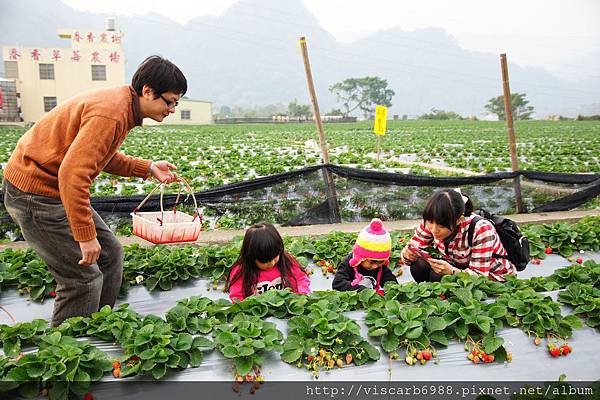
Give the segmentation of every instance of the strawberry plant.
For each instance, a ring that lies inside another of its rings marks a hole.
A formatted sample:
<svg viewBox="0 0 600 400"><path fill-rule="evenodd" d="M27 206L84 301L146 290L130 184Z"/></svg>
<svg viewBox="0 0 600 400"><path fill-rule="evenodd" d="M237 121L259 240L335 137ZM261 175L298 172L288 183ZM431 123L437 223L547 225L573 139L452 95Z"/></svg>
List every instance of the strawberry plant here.
<svg viewBox="0 0 600 400"><path fill-rule="evenodd" d="M507 275L505 284L509 292L530 288L538 292L552 291L560 289L560 284L553 279L552 280L552 276L546 277L533 277L527 280L519 279L517 275Z"/></svg>
<svg viewBox="0 0 600 400"><path fill-rule="evenodd" d="M174 369L187 368L188 366L197 367L202 364L203 356L202 349L213 349L213 343L205 337L199 336L195 337L186 332L180 333L173 332L171 326L163 320L155 316L149 315L144 318L142 325L137 331L135 336L126 339L123 344L124 354L118 369L120 377L135 375L151 374L154 379L160 379L165 376L167 369Z"/></svg>
<svg viewBox="0 0 600 400"><path fill-rule="evenodd" d="M140 327L142 322L142 316L136 312L128 308L128 304L122 304L113 310L107 305L103 307L99 311L92 314L87 320L87 327L86 334L106 341L122 343L127 339L135 335L135 334Z"/></svg>
<svg viewBox="0 0 600 400"><path fill-rule="evenodd" d="M499 292L497 285L484 286L481 277L475 277L465 274L460 274L453 276L446 276L441 282L433 283L401 285L391 285L387 288L385 297L386 301L369 307L365 321L369 328L369 336L381 337L382 349L395 357L398 347L406 347L406 364L413 365L418 362L423 363L423 352L429 356L429 348L433 342L446 347L452 338L463 340L472 337L482 338L487 354L496 353L497 362L503 362L506 358L506 352L503 346L503 340L495 336L495 330L503 326L502 319L507 312L506 308L495 304L488 304L481 302L487 293L479 288L477 284L492 293ZM413 286L408 290L401 289L403 286Z"/></svg>
<svg viewBox="0 0 600 400"><path fill-rule="evenodd" d="M112 309L107 305L103 307L97 312L88 317L70 317L59 326L50 330L57 331L63 335L67 335L77 337L89 336L110 342L114 342L122 344L133 335L138 330L142 323L142 316L128 308L128 304L120 304L117 309Z"/></svg>
<svg viewBox="0 0 600 400"><path fill-rule="evenodd" d="M467 353L467 358L475 364L483 363L502 362L506 361L511 363L512 359L512 354L507 352L503 345L503 339L495 336L494 331L489 334L484 336L482 340L476 341L470 337L467 338L464 348Z"/></svg>
<svg viewBox="0 0 600 400"><path fill-rule="evenodd" d="M356 322L343 315L335 306L325 300L321 300L307 307L307 314L293 317L288 320L289 333L283 345L282 360L291 364L295 364L300 368L304 367L312 373L314 377L318 379L320 369L330 370L336 366L340 368L349 364L362 365L371 360L378 360L380 356L379 352L370 344L360 336L360 328Z"/></svg>
<svg viewBox="0 0 600 400"><path fill-rule="evenodd" d="M271 322L266 322L255 316L251 316L243 313L239 313L234 316L231 322L223 324L217 325L213 333L215 347L222 353L224 357L232 360L235 373L236 381L240 377L246 380L254 380L261 376L260 367L263 363L262 352L274 350L281 353L281 343L284 335L277 329L275 324Z"/></svg>
<svg viewBox="0 0 600 400"><path fill-rule="evenodd" d="M440 282L424 282L422 285L415 282L407 282L409 283L399 285L397 284L392 284L386 285L385 296L386 299L394 299L402 303L415 303L428 298L437 297L445 293L445 290Z"/></svg>
<svg viewBox="0 0 600 400"><path fill-rule="evenodd" d="M571 315L564 317L561 314L559 304L555 302L548 296L543 296L531 289L525 289L516 291L512 293L499 296L495 304L498 306L505 307L508 311L505 316L505 320L509 326L519 327L529 334L533 334L538 337L553 336L565 339L571 337L573 329L579 329L583 326L580 320L576 315Z"/></svg>
<svg viewBox="0 0 600 400"><path fill-rule="evenodd" d="M591 260L590 260L581 265L574 265L558 269L549 277L558 284L562 289L571 283L578 282L584 284L589 284L597 287L600 286L600 265Z"/></svg>
<svg viewBox="0 0 600 400"><path fill-rule="evenodd" d="M238 257L240 252L242 239L240 236L230 243L223 245L208 246L201 249L200 252L200 257L198 261L203 270L201 274L216 281L220 279L226 280L229 274L229 270Z"/></svg>
<svg viewBox="0 0 600 400"><path fill-rule="evenodd" d="M126 290L130 285L137 283L136 278L142 275L144 284L149 291L154 291L157 287L163 290L170 290L174 282L180 281L181 282L186 281L192 278L199 278L201 275L200 271L203 259L201 257L197 248L192 246L181 247L155 246L150 249L146 249L142 248L138 245L133 245L126 249L123 269L124 275L123 281L124 283L122 290Z"/></svg>
<svg viewBox="0 0 600 400"><path fill-rule="evenodd" d="M248 297L244 301L233 304L228 310L228 314L235 316L238 312L259 317L273 316L279 318L287 318L291 316L303 314L308 301L307 296L294 294L289 290L270 290L260 295L256 295Z"/></svg>
<svg viewBox="0 0 600 400"><path fill-rule="evenodd" d="M40 319L36 319L30 322L17 323L13 326L5 325L0 325L0 343L3 347L4 355L11 357L17 357L21 352L21 348L25 345L38 345L41 336L47 331L48 327L47 321Z"/></svg>
<svg viewBox="0 0 600 400"><path fill-rule="evenodd" d="M0 275L2 275L2 284L6 286L16 286L20 293L27 292L32 300L43 301L51 295L55 290L55 284L54 279L48 270L46 265L35 253L32 249L20 250L7 249L7 250L0 252Z"/></svg>
<svg viewBox="0 0 600 400"><path fill-rule="evenodd" d="M574 307L573 313L585 319L588 326L595 328L600 327L600 289L588 284L582 284L578 282L575 282L568 285L565 290L560 292L558 296L558 300L560 303L569 305Z"/></svg>
<svg viewBox="0 0 600 400"><path fill-rule="evenodd" d="M352 233L332 232L321 238L317 238L314 242L314 246L316 251L313 258L317 262L317 266L319 261L326 261L336 265L346 257L352 250L352 248L356 240L357 234Z"/></svg>
<svg viewBox="0 0 600 400"><path fill-rule="evenodd" d="M210 333L215 325L225 322L226 320L225 310L231 308L231 303L225 300L214 302L210 299L203 297L194 296L190 298L178 301L176 306L169 310L165 316L167 321L175 332L186 332L192 334L205 334Z"/></svg>
<svg viewBox="0 0 600 400"><path fill-rule="evenodd" d="M587 250L596 251L600 250L600 217L593 216L583 218L574 224L560 223L537 225L527 225L523 227L522 232L530 240L530 253L531 257L544 258L547 253L556 252L565 257L569 257L577 250ZM550 252L546 251L550 248Z"/></svg>
<svg viewBox="0 0 600 400"><path fill-rule="evenodd" d="M38 352L25 355L17 361L6 367L2 380L18 384L20 394L27 397L39 395L43 388L49 388L48 394L50 399L61 399L68 398L71 393L78 396L82 396L87 393L91 382L100 380L104 373L111 370L111 363L106 354L95 347L84 341L80 341L68 336L63 336L57 331L41 338Z"/></svg>

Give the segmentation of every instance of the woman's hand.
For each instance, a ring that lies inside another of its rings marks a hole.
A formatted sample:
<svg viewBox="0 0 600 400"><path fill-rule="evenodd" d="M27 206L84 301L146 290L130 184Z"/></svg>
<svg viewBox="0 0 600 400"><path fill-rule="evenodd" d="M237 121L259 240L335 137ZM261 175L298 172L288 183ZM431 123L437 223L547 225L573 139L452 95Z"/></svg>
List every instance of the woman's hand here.
<svg viewBox="0 0 600 400"><path fill-rule="evenodd" d="M419 254L415 251L411 249L409 245L405 246L401 253L402 260L406 263L410 263L415 261L419 256Z"/></svg>
<svg viewBox="0 0 600 400"><path fill-rule="evenodd" d="M433 259L427 259L427 260L431 267L434 271L435 272L440 275L450 275L454 272L454 267L447 262L443 260Z"/></svg>

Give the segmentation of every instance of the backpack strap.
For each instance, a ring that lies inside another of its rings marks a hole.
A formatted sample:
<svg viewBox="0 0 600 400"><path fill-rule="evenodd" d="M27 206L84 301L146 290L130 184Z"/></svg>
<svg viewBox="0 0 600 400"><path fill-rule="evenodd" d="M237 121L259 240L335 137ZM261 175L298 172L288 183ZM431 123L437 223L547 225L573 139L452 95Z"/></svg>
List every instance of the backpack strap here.
<svg viewBox="0 0 600 400"><path fill-rule="evenodd" d="M478 215L475 215L475 216L469 225L468 232L468 243L470 248L474 247L473 246L473 242L474 234L475 227L478 221L485 219L490 219L488 218L482 217ZM500 254L493 253L491 257L505 259L509 260L508 256L498 255ZM494 225L493 222L492 225Z"/></svg>
<svg viewBox="0 0 600 400"><path fill-rule="evenodd" d="M474 232L477 222L484 219L484 218L478 215L475 215L471 222L470 222L468 230L468 243L469 247L473 248L473 242Z"/></svg>

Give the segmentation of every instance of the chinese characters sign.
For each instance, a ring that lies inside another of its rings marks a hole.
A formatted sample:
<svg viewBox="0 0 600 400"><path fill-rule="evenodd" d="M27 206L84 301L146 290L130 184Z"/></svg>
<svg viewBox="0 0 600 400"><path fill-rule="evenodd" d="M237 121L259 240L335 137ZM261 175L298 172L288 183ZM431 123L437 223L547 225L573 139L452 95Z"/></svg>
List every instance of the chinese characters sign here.
<svg viewBox="0 0 600 400"><path fill-rule="evenodd" d="M109 48L76 48L72 49L44 48L28 48L12 47L3 47L3 59L7 61L16 61L18 62L28 60L41 63L62 63L66 62L79 63L106 64L121 64L123 61L123 55L122 51Z"/></svg>

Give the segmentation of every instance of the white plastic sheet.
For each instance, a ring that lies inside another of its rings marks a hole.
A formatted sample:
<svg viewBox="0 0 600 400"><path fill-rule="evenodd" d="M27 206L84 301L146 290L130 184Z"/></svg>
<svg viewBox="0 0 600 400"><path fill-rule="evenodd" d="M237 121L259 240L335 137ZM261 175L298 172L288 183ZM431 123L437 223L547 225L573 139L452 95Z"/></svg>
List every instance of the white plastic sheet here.
<svg viewBox="0 0 600 400"><path fill-rule="evenodd" d="M574 331L574 337L568 340L574 352L567 357L552 358L543 344L537 348L523 331L513 328L500 330L498 334L505 339L505 346L513 355L512 363L500 364L496 363L475 365L467 359L463 343L453 342L446 348L438 348L440 364L436 366L432 361L424 365L409 366L400 359L391 363L385 352L379 361L361 366L355 366L321 373L318 381L411 381L420 382L443 381L556 381L564 373L568 381L592 381L600 379L600 366L598 355L600 348L600 332L587 327ZM203 278L175 287L169 291L148 292L144 287L131 288L126 299L120 299L118 303L129 303L132 309L142 314L153 314L162 316L180 300L192 296L205 296L211 298L228 298L221 290L212 290L212 283ZM204 363L199 367L169 373L165 379L173 381L232 381L231 361L226 360L217 350L205 353ZM50 300L42 304L32 302L11 290L0 293L0 302L21 322L39 318L50 320L54 301ZM265 358L262 370L267 381L312 381L312 376L305 370L283 362L277 353L268 353ZM565 259L556 255L550 255L539 265L530 264L520 275L524 280L534 276L546 276L552 274L555 269L570 265ZM313 290L329 290L333 278L325 279L317 269L311 277ZM120 347L109 343L91 340L92 344L114 356L120 354ZM363 321L365 311L353 311L345 314L360 324L363 337L367 338L367 328ZM287 334L286 321L271 318L283 333ZM600 254L587 252L582 256L600 262ZM405 273L398 281L407 282L412 280L405 266ZM12 322L3 312L0 316L0 323L6 324ZM563 315L569 314L568 307L563 307ZM105 376L104 381L113 380L112 376ZM551 292L555 300L558 292ZM377 342L368 338L372 343L378 346Z"/></svg>

